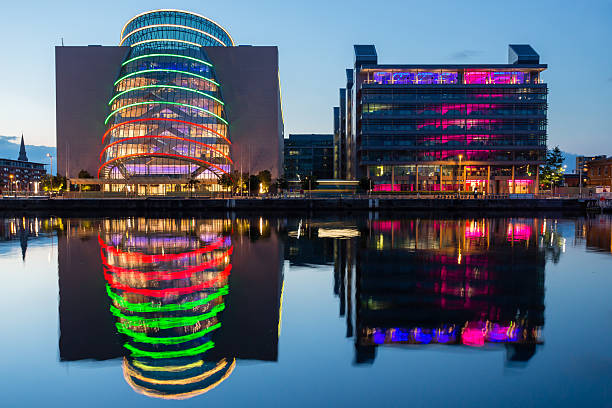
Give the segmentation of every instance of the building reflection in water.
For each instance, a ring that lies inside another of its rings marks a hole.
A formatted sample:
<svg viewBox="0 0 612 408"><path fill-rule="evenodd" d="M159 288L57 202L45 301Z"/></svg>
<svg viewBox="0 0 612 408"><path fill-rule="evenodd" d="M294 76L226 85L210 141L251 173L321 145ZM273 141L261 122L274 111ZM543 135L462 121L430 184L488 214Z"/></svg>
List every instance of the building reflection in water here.
<svg viewBox="0 0 612 408"><path fill-rule="evenodd" d="M504 344L509 362L529 361L543 341L542 334L544 323L544 275L546 259L551 258L556 262L564 249L565 240L555 229L555 224L542 219L415 219L400 220L372 219L358 225L348 222L344 229L352 232L330 243L318 243L323 247L334 246L334 291L340 300L340 315L346 317L347 337L355 337L356 364L374 362L377 347L390 345L423 346L432 344L474 347L495 347ZM304 238L321 235L317 232L322 222L302 222L300 234ZM296 239L288 246L298 248L296 231L288 234Z"/></svg>
<svg viewBox="0 0 612 408"><path fill-rule="evenodd" d="M124 378L137 391L146 395L163 398L183 399L207 392L226 379L235 368L235 360L204 361L203 354L216 346L213 341L214 331L221 327L221 315L225 308L224 297L229 292L228 279L232 266L230 260L233 248L231 242L229 222L217 220L199 224L197 231L187 219L177 223L172 220L137 220L127 220L107 221L99 239L107 292L112 301L111 312L117 318L116 329L129 340L123 345L129 352L123 363Z"/></svg>
<svg viewBox="0 0 612 408"><path fill-rule="evenodd" d="M612 253L612 217L605 215L597 216L577 219L575 223L575 238L576 242L580 242L585 244L587 249L589 250Z"/></svg>
<svg viewBox="0 0 612 408"><path fill-rule="evenodd" d="M267 221L211 219L206 220L126 218L95 221L73 221L66 235L60 239L60 356L63 361L123 358L123 374L126 381L137 392L154 397L169 399L185 399L208 392L227 379L235 368L237 358L271 361L277 360L278 334L282 285L282 244ZM87 293L94 290L98 291L91 300L96 302L83 312L78 306ZM79 271L86 263L91 273ZM247 294L259 293L256 301ZM251 329L255 337L245 336ZM106 301L101 299L99 293L105 293ZM260 327L252 328L252 319ZM232 297L233 286L238 296Z"/></svg>

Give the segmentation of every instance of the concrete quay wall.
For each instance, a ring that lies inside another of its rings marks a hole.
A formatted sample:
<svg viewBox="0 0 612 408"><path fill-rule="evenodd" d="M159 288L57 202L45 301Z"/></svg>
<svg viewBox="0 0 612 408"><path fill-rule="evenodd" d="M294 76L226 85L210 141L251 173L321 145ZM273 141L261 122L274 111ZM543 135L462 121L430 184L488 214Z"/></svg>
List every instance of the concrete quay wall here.
<svg viewBox="0 0 612 408"><path fill-rule="evenodd" d="M244 212L254 211L263 212L290 213L308 211L324 212L367 211L409 212L414 211L437 212L441 211L456 212L470 211L534 212L554 211L571 212L585 212L589 201L577 199L406 199L383 198L377 199L360 198L268 199L174 199L168 198L125 199L121 198L105 199L96 198L50 199L5 199L0 200L0 213L29 212L64 215L85 215L92 216L108 214L114 215L156 213L191 212L203 215L207 212L231 211Z"/></svg>

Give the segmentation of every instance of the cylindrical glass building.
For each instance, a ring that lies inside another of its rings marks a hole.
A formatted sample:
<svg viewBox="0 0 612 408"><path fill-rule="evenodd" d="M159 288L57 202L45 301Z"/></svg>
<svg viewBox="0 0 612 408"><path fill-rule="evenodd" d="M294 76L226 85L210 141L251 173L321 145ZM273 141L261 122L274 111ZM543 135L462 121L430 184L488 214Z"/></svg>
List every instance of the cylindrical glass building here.
<svg viewBox="0 0 612 408"><path fill-rule="evenodd" d="M129 21L122 30L120 45L132 47L123 63L109 103L110 111L105 120L107 129L103 137L103 149L100 156L101 164L98 176L107 179L136 181L138 192L157 193L185 189L190 181L197 180L214 190L220 176L231 171L230 140L221 89L213 67L202 46L234 46L233 40L225 29L206 17L189 12L174 10L157 10L140 14ZM157 186L158 191L146 190L146 185ZM109 189L117 189L120 184L110 184Z"/></svg>

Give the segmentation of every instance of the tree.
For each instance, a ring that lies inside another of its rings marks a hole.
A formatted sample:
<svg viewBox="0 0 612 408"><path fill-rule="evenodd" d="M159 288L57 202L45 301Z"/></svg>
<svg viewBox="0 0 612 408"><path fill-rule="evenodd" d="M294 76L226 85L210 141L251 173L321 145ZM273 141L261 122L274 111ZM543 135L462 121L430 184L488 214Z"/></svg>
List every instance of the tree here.
<svg viewBox="0 0 612 408"><path fill-rule="evenodd" d="M269 189L271 185L271 179L272 181L271 172L268 170L264 170L259 172L257 176L259 180L259 182L262 184L262 188L263 192L268 192Z"/></svg>
<svg viewBox="0 0 612 408"><path fill-rule="evenodd" d="M200 180L194 178L190 178L188 182L188 183L190 190L191 196L198 185L199 185L200 181Z"/></svg>
<svg viewBox="0 0 612 408"><path fill-rule="evenodd" d="M304 176L301 180L301 186L303 190L314 190L318 186L318 182L316 176L312 175Z"/></svg>
<svg viewBox="0 0 612 408"><path fill-rule="evenodd" d="M248 181L249 195L257 195L260 189L260 180L258 176L256 175L251 175L248 177Z"/></svg>
<svg viewBox="0 0 612 408"><path fill-rule="evenodd" d="M78 178L86 179L93 178L91 175L87 170L81 169L78 174Z"/></svg>
<svg viewBox="0 0 612 408"><path fill-rule="evenodd" d="M564 158L562 153L558 146L555 146L552 150L548 150L545 165L540 168L540 184L543 189L550 189L560 184L563 178L563 166Z"/></svg>
<svg viewBox="0 0 612 408"><path fill-rule="evenodd" d="M233 194L234 190L235 183L232 177L232 175L228 173L224 173L220 178L219 180L219 184L223 187L227 189Z"/></svg>
<svg viewBox="0 0 612 408"><path fill-rule="evenodd" d="M359 180L359 189L363 191L368 191L372 189L374 185L373 181L369 178L368 177L364 177Z"/></svg>

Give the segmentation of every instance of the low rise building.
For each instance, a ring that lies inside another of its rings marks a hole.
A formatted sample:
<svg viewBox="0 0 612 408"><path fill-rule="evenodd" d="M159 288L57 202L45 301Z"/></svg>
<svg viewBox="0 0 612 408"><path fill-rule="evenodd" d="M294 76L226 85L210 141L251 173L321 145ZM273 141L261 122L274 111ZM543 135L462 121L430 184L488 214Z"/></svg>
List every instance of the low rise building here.
<svg viewBox="0 0 612 408"><path fill-rule="evenodd" d="M608 191L610 191L609 187L612 186L612 157L606 158L606 156L602 156L604 157L599 159L588 161L586 166L587 168L588 187L597 187L599 186L608 187Z"/></svg>
<svg viewBox="0 0 612 408"><path fill-rule="evenodd" d="M28 160L23 137L22 135L19 156L17 160L7 159L0 159L0 193L18 192L32 192L37 193L40 189L40 182L42 177L46 174L45 165L41 163L35 163Z"/></svg>

